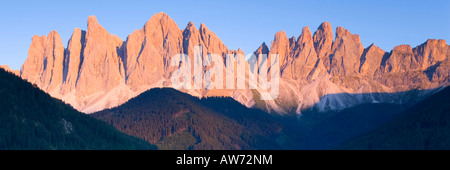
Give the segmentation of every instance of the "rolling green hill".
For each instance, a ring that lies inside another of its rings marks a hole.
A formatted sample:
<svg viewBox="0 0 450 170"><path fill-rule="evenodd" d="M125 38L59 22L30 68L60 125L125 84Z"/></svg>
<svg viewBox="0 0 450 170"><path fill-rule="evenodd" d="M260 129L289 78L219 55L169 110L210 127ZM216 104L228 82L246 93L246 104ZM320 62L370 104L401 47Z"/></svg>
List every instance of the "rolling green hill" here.
<svg viewBox="0 0 450 170"><path fill-rule="evenodd" d="M70 106L40 90L35 86L10 73L0 69L0 150L70 150L74 149L79 150L89 149L89 150L112 149L156 149L156 147L142 140L122 133L118 131L113 127L103 122L77 111Z"/></svg>

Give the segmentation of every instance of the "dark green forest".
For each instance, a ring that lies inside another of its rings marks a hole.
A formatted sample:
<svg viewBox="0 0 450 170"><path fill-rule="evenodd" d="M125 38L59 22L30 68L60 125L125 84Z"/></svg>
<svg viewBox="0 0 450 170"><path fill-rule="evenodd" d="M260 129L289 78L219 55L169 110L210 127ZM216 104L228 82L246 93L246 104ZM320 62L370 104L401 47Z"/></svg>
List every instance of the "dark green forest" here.
<svg viewBox="0 0 450 170"><path fill-rule="evenodd" d="M139 137L156 145L161 149L280 149L281 145L277 140L283 128L281 123L265 112L255 109L249 109L234 100L230 98L220 98L216 97L200 99L170 88L154 88L130 100L126 103L116 108L109 109L92 114L95 117L115 126L119 130L127 134Z"/></svg>
<svg viewBox="0 0 450 170"><path fill-rule="evenodd" d="M0 150L82 150L87 149L91 150L110 149L156 149L156 147L143 140L121 133L113 127L103 122L77 111L70 106L57 99L52 97L35 86L10 73L0 69Z"/></svg>
<svg viewBox="0 0 450 170"><path fill-rule="evenodd" d="M446 150L450 149L450 87L448 87L413 106L401 113L392 121L373 131L357 137L342 144L338 149L372 150Z"/></svg>
<svg viewBox="0 0 450 170"><path fill-rule="evenodd" d="M402 111L404 110L405 106L393 104L379 103L374 103L370 104L363 104L359 105L339 111L318 113L317 111L311 110L303 112L297 123L298 127L296 133L297 135L302 137L301 143L299 145L299 149L331 149L338 146L342 143L358 135L369 132L378 127L390 121Z"/></svg>
<svg viewBox="0 0 450 170"><path fill-rule="evenodd" d="M161 149L303 149L331 149L356 136L370 131L390 121L402 111L406 106L391 104L363 104L336 112L319 113L313 109L302 112L301 116L293 114L284 115L270 114L258 109L251 109L228 97L209 97L200 99L170 88L155 88L147 91L118 107L104 110L91 115L114 126L121 131L127 134L138 137L156 145Z"/></svg>

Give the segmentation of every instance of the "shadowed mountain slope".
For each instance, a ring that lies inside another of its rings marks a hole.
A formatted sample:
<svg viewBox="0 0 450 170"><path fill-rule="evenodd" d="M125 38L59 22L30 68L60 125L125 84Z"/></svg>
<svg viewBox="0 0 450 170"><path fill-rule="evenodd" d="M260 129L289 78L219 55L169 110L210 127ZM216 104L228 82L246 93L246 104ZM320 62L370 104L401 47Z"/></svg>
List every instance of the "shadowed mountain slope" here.
<svg viewBox="0 0 450 170"><path fill-rule="evenodd" d="M161 149L275 149L280 148L279 144L276 139L282 130L283 125L270 115L260 110L247 108L231 98L221 98L213 97L201 99L194 97L171 88L155 88L141 94L118 107L91 114L93 116L115 126L118 129L123 132L146 140L157 145Z"/></svg>
<svg viewBox="0 0 450 170"><path fill-rule="evenodd" d="M371 132L348 141L341 146L340 149L357 149L382 150L386 149L427 150L444 150L450 149L450 87L448 87L443 90L422 101L406 110L392 121L381 127Z"/></svg>
<svg viewBox="0 0 450 170"><path fill-rule="evenodd" d="M49 95L30 83L13 74L0 69L0 149L15 149L51 150L56 149L60 150L83 149L95 150L102 149L156 149L156 147L140 139L126 135L118 131L113 127L103 122L90 117L89 116L74 109L70 106L57 99L53 98Z"/></svg>

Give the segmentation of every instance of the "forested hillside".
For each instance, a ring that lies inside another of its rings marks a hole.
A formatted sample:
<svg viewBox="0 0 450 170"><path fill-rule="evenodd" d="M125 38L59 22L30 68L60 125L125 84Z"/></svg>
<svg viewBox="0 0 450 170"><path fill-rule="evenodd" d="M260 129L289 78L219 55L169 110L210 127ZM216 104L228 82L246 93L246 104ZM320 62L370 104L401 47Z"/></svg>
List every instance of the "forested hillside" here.
<svg viewBox="0 0 450 170"><path fill-rule="evenodd" d="M66 150L77 149L91 149L95 150L102 149L156 149L156 147L142 140L122 133L118 131L113 127L103 122L90 117L83 113L81 113L59 100L52 97L35 86L10 73L0 69L0 149L18 150L27 149L38 150L42 149L46 150L61 149Z"/></svg>
<svg viewBox="0 0 450 170"><path fill-rule="evenodd" d="M445 150L450 149L450 87L448 87L443 90L422 101L401 113L401 114L392 121L381 127L371 132L353 139L343 144L339 149L346 149L379 150L390 149L413 150Z"/></svg>
<svg viewBox="0 0 450 170"><path fill-rule="evenodd" d="M145 140L157 145L159 149L330 149L355 136L372 130L389 121L403 110L403 106L391 104L365 104L335 112L319 113L312 111L304 112L300 118L294 114L281 116L276 114L270 114L258 109L250 109L229 97L211 97L199 99L171 88L155 88L147 91L118 107L94 113L92 116L105 121L125 133Z"/></svg>
<svg viewBox="0 0 450 170"><path fill-rule="evenodd" d="M113 125L121 131L131 135L139 137L157 145L161 149L279 149L281 144L277 140L283 129L283 125L270 115L260 110L247 108L234 100L230 98L220 98L216 97L200 99L170 88L154 88L132 99L126 103L116 108L104 110L91 115Z"/></svg>

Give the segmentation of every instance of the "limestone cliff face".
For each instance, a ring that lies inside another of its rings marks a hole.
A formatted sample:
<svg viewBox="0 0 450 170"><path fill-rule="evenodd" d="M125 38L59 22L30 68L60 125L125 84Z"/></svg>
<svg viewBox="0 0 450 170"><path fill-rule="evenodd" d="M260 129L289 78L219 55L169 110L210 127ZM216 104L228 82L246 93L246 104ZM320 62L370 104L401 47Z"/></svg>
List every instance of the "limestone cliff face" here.
<svg viewBox="0 0 450 170"><path fill-rule="evenodd" d="M21 76L26 79L35 84L42 89L52 94L61 86L63 77L62 70L63 72L64 48L61 39L59 35L56 31L52 31L46 36L34 36L28 52L28 57L21 69Z"/></svg>
<svg viewBox="0 0 450 170"><path fill-rule="evenodd" d="M371 45L365 49L361 57L360 63L361 65L359 69L361 76L364 76L370 79L372 79L376 71L381 65L382 60L383 58L387 53L383 50L373 44Z"/></svg>
<svg viewBox="0 0 450 170"><path fill-rule="evenodd" d="M308 27L304 27L300 36L289 54L286 65L282 73L282 77L290 78L296 80L307 80L309 75L313 77L314 73L316 70L314 69L317 61L318 61L318 56L314 47L314 45L311 32Z"/></svg>
<svg viewBox="0 0 450 170"><path fill-rule="evenodd" d="M317 29L317 30L314 34L313 38L314 44L315 49L321 61L327 70L331 69L330 68L330 61L329 56L333 42L333 34L331 24L327 22L323 22Z"/></svg>
<svg viewBox="0 0 450 170"><path fill-rule="evenodd" d="M61 39L57 32L53 31L47 36L34 36L28 53L28 58L21 68L21 77L33 83L56 98L62 99L73 106L78 110L82 110L88 106L93 104L101 99L102 95L106 94L119 85L124 79L124 69L121 57L123 55L121 48L123 42L119 37L109 34L97 21L96 16L90 16L87 22L88 28L86 32L77 28L74 31L66 49L64 49Z"/></svg>
<svg viewBox="0 0 450 170"><path fill-rule="evenodd" d="M204 51L209 54L210 53L222 55L223 54L232 53L228 49L223 43L216 35L215 33L209 30L209 27L208 29L204 23L200 24L199 30L200 36L207 51Z"/></svg>
<svg viewBox="0 0 450 170"><path fill-rule="evenodd" d="M275 34L275 35L270 48L269 55L270 56L273 54L278 54L280 65L280 66L282 69L286 67L289 62L289 57L291 50L291 45L288 38L287 37L285 31L280 31Z"/></svg>
<svg viewBox="0 0 450 170"><path fill-rule="evenodd" d="M144 26L141 30L137 30L128 36L125 47L125 52L124 59L126 71L126 84L133 90L140 90L140 87L149 86L163 79L163 77L168 78L172 70L168 70L170 65L171 57L182 52L182 46L181 42L182 38L182 33L175 22L166 14L162 13L158 13L152 17Z"/></svg>
<svg viewBox="0 0 450 170"><path fill-rule="evenodd" d="M200 24L198 28L190 21L182 31L178 26L166 13L158 13L149 19L142 28L131 33L125 41L109 33L98 22L96 16L90 16L87 23L88 27L86 31L76 28L65 49L57 32L53 31L46 36L34 36L28 52L28 57L20 71L20 76L36 85L53 96L61 99L75 108L86 113L90 113L119 105L150 88L172 86L172 78L179 75L178 69L186 64L184 59L179 66L172 65L173 57L181 53L187 55L192 67L181 71L185 73L190 71L192 89L179 89L197 97L218 96L229 96L249 107L257 107L272 112L284 113L293 112L300 113L306 109L314 108L320 111L337 110L363 103L374 103L378 102L399 103L420 99L448 85L450 68L450 48L444 40L429 40L414 48L408 45L397 46L388 53L373 44L365 48L361 44L359 36L342 27L337 27L334 40L331 24L327 22L322 23L313 34L308 27L304 27L297 39L293 36L289 39L284 31L277 32L269 47L264 43L255 51L253 56L246 61L242 61L237 58L226 58L227 54L244 55L242 50L229 50L215 33L207 28L205 24ZM263 73L262 66L267 66L268 72L273 68L268 63L273 60L270 54L277 54L280 66L280 74L279 95L275 101L261 101L260 97L268 90L260 87L258 76ZM227 70L226 65L243 64L245 69L239 71L237 66ZM413 89L428 89L422 93L404 94ZM259 54L268 54L268 58L263 61ZM246 85L244 89L236 88L240 82ZM204 79L211 79L212 84L205 83ZM230 81L233 88L225 89ZM218 58L211 57L210 54L218 54ZM200 80L201 84L194 84L194 80ZM217 84L220 77L225 81ZM250 89L251 84L256 88Z"/></svg>
<svg viewBox="0 0 450 170"><path fill-rule="evenodd" d="M423 44L413 48L409 45L400 45L395 47L388 55L384 61L382 61L381 65L375 76L380 83L386 86L394 88L397 91L403 91L416 88L421 89L439 88L448 84L448 76L450 71L448 65L448 59L449 53L445 50L449 47L444 40L433 40L431 39Z"/></svg>
<svg viewBox="0 0 450 170"><path fill-rule="evenodd" d="M357 34L351 34L348 30L341 27L337 27L336 32L336 37L333 43L332 48L332 52L330 56L331 63L330 64L330 74L334 75L345 76L352 76L357 75L359 68L360 62L360 58L362 54L364 49Z"/></svg>
<svg viewBox="0 0 450 170"><path fill-rule="evenodd" d="M420 69L427 69L427 68L445 60L448 58L448 47L445 40L440 39L442 40L429 39L424 43L417 47L413 49L414 56L416 56L420 65Z"/></svg>
<svg viewBox="0 0 450 170"><path fill-rule="evenodd" d="M84 95L88 96L98 92L107 92L120 84L124 79L124 70L122 62L120 48L123 42L119 37L109 34L97 21L96 16L90 16L88 19L88 28L86 34L86 39L83 56L83 61L79 72L79 76L76 87L76 90L79 95Z"/></svg>
<svg viewBox="0 0 450 170"><path fill-rule="evenodd" d="M82 61L83 61L83 56L86 38L85 39L86 33L86 32L81 30L78 28L76 28L73 33L69 41L64 58L63 81L64 79L63 85L61 89L61 94L64 95L71 92L71 91L75 89Z"/></svg>
<svg viewBox="0 0 450 170"><path fill-rule="evenodd" d="M386 63L385 72L388 73L396 73L410 71L421 69L421 67L416 57L414 56L413 51L410 45L402 45L394 47Z"/></svg>

